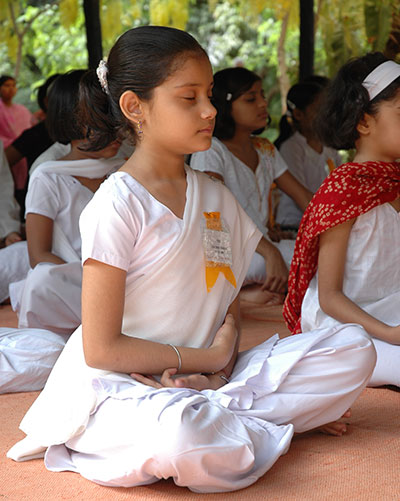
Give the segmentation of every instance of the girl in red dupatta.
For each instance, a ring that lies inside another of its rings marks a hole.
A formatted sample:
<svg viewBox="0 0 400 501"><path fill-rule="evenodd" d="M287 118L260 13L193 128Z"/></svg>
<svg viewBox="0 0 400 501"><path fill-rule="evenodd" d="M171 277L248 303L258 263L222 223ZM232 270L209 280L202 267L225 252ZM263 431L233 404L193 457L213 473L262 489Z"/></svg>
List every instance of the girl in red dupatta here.
<svg viewBox="0 0 400 501"><path fill-rule="evenodd" d="M347 63L340 71L328 90L319 118L318 130L324 143L338 149L357 148L354 161L337 168L323 183L306 210L299 230L289 277L289 289L283 312L286 322L293 334L337 324L359 323L373 338L379 360L370 384L400 384L399 368L400 346L400 315L396 306L400 300L400 255L397 244L400 240L400 163L395 161L400 158L400 65L388 60L380 53L373 53Z"/></svg>

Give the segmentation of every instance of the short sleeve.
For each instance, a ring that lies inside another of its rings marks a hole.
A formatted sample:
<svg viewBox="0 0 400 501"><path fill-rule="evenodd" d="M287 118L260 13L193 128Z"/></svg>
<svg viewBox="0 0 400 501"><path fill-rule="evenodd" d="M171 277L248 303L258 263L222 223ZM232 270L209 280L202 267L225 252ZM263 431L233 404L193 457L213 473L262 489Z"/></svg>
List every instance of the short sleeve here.
<svg viewBox="0 0 400 501"><path fill-rule="evenodd" d="M106 264L128 271L133 256L133 252L139 225L134 212L135 199L133 194L128 195L119 193L116 186L106 181L99 189L83 211L80 218L80 229L82 241L82 263L91 258Z"/></svg>
<svg viewBox="0 0 400 501"><path fill-rule="evenodd" d="M279 151L275 148L275 156L274 169L273 167L274 173L273 178L274 180L280 177L284 172L288 170L288 167L285 161L282 157Z"/></svg>
<svg viewBox="0 0 400 501"><path fill-rule="evenodd" d="M57 186L56 176L52 176L45 173L40 173L31 180L25 202L26 208L25 214L33 213L45 216L53 220L55 220L60 208L60 201L58 196L55 196L55 193L59 193Z"/></svg>
<svg viewBox="0 0 400 501"><path fill-rule="evenodd" d="M215 138L213 138L211 147L207 150L194 153L191 158L190 167L195 170L203 172L212 172L221 175L224 179L225 175L225 163L223 154L222 150L220 146Z"/></svg>
<svg viewBox="0 0 400 501"><path fill-rule="evenodd" d="M303 184L305 184L304 167L304 150L299 143L289 139L283 143L279 151L282 158L286 164L288 169L297 179L297 180Z"/></svg>

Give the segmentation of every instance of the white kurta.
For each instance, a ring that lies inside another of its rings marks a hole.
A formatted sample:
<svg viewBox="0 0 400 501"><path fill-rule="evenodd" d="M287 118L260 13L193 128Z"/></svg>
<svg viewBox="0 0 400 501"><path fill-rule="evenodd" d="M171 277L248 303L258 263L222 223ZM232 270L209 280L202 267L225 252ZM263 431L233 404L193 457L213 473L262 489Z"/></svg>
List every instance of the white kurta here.
<svg viewBox="0 0 400 501"><path fill-rule="evenodd" d="M8 456L18 461L45 455L46 467L54 471L72 470L100 484L125 487L152 483L162 478L173 477L175 482L198 492L230 491L246 487L262 476L287 449L294 431L304 431L339 418L362 391L375 364L375 353L367 334L357 326L341 326L333 332L325 330L279 340L277 335L259 346L240 355L229 383L219 390L197 391L185 388L152 388L137 382L127 375L90 368L85 364L80 327L71 337L56 364L45 388L20 424L27 437L8 452ZM123 334L178 345L200 347L209 346L231 303L237 295L260 234L227 189L220 183L188 169L186 203L183 219L178 218L126 173L116 173L105 182L85 210L81 218L83 259L90 257L127 270L127 286L123 323ZM229 229L232 254L231 268L237 283L235 288L220 274L213 288L207 293L202 233L204 212L220 212L225 227Z"/></svg>
<svg viewBox="0 0 400 501"><path fill-rule="evenodd" d="M328 162L331 161L332 165L336 167L342 163L341 158L338 152L332 148L324 146L321 153L319 153L309 146L305 137L296 131L290 138L283 142L279 150L288 167L289 170L297 180L313 193L317 191L324 180L330 172ZM300 223L303 213L291 197L282 192L281 193L275 221L283 226L298 227Z"/></svg>
<svg viewBox="0 0 400 501"><path fill-rule="evenodd" d="M349 239L347 253L343 283L343 293L369 314L391 326L400 325L400 254L397 250L400 246L400 216L390 204L386 203L373 209L357 218L352 228ZM390 344L373 338L377 353L377 363L370 384L374 386L389 384L400 386L400 346ZM301 325L304 332L318 328L332 328L340 325L338 321L324 313L320 306L318 298L318 272L311 281L302 303L301 318Z"/></svg>
<svg viewBox="0 0 400 501"><path fill-rule="evenodd" d="M263 147L255 145L259 158L259 164L254 172L244 163L234 155L230 151L219 139L213 137L211 146L209 150L193 153L190 164L193 169L204 172L213 172L221 175L226 185L266 239L269 240L267 227L269 215L269 193L274 180L279 177L287 170L287 166L279 152L269 141L255 138ZM252 283L263 283L266 277L265 260L260 254L255 254L246 277L245 284ZM284 240L274 244L280 251L288 267L293 255L295 241L291 240Z"/></svg>

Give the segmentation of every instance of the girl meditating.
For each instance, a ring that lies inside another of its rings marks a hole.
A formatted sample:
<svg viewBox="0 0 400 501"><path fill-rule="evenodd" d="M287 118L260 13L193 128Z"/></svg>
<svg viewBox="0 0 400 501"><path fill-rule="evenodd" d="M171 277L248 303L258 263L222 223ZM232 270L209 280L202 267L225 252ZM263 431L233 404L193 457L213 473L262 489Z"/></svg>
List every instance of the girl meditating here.
<svg viewBox="0 0 400 501"><path fill-rule="evenodd" d="M400 299L400 255L398 251L400 240L400 165L397 161L400 157L400 65L388 60L380 53L373 53L349 62L339 72L331 86L321 111L318 128L323 142L337 149L357 148L354 161L340 166L325 180L305 212L299 231L289 279L289 292L285 303L284 314L289 327L294 333L327 328L336 329L340 324L355 323L361 325L372 337L377 353L377 364L369 384L373 386L388 384L400 386L400 315L398 306Z"/></svg>
<svg viewBox="0 0 400 501"><path fill-rule="evenodd" d="M269 209L269 197L271 185L274 181L281 190L286 193L304 210L313 195L293 177L280 154L268 140L257 136L265 129L268 119L267 105L260 76L244 68L238 67L225 69L215 74L212 101L217 110L216 123L210 150L195 153L191 159L191 167L197 170L206 172L222 180L235 196L243 208L263 234L252 260L245 282L246 288L241 295L244 299L259 303L282 304L287 285L288 269L293 252L294 240L282 240L278 243L272 243L268 235Z"/></svg>
<svg viewBox="0 0 400 501"><path fill-rule="evenodd" d="M21 426L27 436L7 453L15 461L45 456L45 464L51 471L72 470L101 485L130 487L172 477L177 484L198 492L234 491L256 482L288 448L293 435L339 419L361 392L371 374L375 361L375 351L364 330L354 325L280 340L277 336L238 356L240 325L238 314L238 294L261 234L224 184L184 165L184 155L210 148L216 112L210 101L213 82L212 68L205 52L189 34L172 28L148 26L132 29L121 36L112 49L106 64L103 60L96 71L89 72L81 82L81 107L84 120L89 125L88 146L100 149L117 136L130 134L136 142L135 151L119 171L111 175L101 186L81 215L83 275L82 326L73 333L51 374L46 387L26 415ZM344 425L332 425L339 435Z"/></svg>
<svg viewBox="0 0 400 501"><path fill-rule="evenodd" d="M91 199L94 193L109 173L113 172L123 164L123 160L114 158L120 146L118 141L112 142L100 150L82 151L82 145L86 144L85 137L86 131L77 115L79 81L86 70L74 70L58 77L50 90L47 124L49 132L53 139L63 144L71 144L70 152L58 160L44 162L31 174L26 201L26 225L27 243L31 268L25 280L10 285L10 297L14 310L18 312L20 328L37 328L49 330L61 334L70 334L81 324L81 302L80 298L82 274L81 257L81 238L79 228L79 218L83 209ZM15 268L21 265L21 250L12 259ZM0 255L0 271L5 259Z"/></svg>
<svg viewBox="0 0 400 501"><path fill-rule="evenodd" d="M282 117L279 124L280 134L274 144L278 148L280 153L287 164L289 172L312 193L316 192L331 170L342 163L340 155L335 149L325 146L320 140L315 122L321 103L324 87L314 82L306 81L293 85L288 92L286 101L287 105L287 112ZM275 219L282 229L297 232L303 212L291 197L282 192L280 196Z"/></svg>

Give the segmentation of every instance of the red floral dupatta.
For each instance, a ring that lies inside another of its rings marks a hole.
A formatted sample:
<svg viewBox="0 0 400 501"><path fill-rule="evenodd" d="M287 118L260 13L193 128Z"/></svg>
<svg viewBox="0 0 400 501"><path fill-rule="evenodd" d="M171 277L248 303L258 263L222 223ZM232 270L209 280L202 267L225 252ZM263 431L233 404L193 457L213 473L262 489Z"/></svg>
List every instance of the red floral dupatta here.
<svg viewBox="0 0 400 501"><path fill-rule="evenodd" d="M363 163L350 163L344 164L337 168L326 178L308 206L302 218L296 242L288 280L288 292L283 309L283 315L287 325L293 334L301 332L301 305L309 284L317 269L319 246L319 235L325 231L333 227L367 212L376 206L395 200L400 194L400 163L394 162L367 162Z"/></svg>

